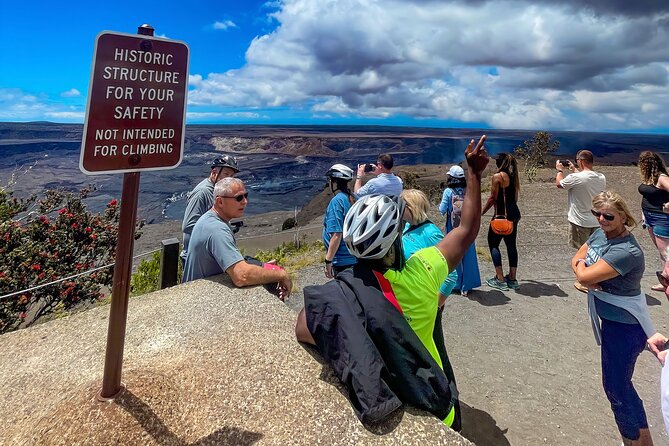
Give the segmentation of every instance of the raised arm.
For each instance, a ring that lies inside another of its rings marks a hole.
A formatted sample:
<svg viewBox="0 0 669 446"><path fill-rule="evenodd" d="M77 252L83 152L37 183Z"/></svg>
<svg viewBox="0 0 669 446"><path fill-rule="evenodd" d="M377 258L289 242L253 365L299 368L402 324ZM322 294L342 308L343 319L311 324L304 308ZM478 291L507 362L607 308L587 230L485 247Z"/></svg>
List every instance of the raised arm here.
<svg viewBox="0 0 669 446"><path fill-rule="evenodd" d="M482 173L489 162L489 158L484 146L486 135L482 135L476 146L473 138L466 148L465 154L468 166L467 173L467 188L463 202L460 225L447 234L436 246L445 257L450 271L454 270L461 260L469 246L474 242L479 230L481 218L481 179Z"/></svg>

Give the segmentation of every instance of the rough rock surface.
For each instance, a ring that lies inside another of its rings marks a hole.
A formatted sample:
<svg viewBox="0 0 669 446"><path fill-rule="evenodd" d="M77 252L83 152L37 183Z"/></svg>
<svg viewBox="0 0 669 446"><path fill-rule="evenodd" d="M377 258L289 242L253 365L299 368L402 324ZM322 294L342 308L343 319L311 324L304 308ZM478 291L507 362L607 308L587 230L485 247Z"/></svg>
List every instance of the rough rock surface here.
<svg viewBox="0 0 669 446"><path fill-rule="evenodd" d="M295 312L260 288L232 289L220 279L202 280L130 300L123 380L128 389L113 403L99 403L96 399L102 376L109 307L100 307L70 317L0 336L0 347L0 445L48 444L201 445L306 444L472 445L430 415L410 409L402 410L382 425L365 427L358 421L331 370L320 362L317 354L300 346L294 339L293 328Z"/></svg>

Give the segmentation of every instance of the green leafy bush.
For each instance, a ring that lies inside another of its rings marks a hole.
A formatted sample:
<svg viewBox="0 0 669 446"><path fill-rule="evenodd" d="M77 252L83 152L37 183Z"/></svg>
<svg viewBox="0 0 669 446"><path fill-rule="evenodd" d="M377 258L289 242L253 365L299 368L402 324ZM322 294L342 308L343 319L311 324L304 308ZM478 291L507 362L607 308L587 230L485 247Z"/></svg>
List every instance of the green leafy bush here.
<svg viewBox="0 0 669 446"><path fill-rule="evenodd" d="M160 260L161 254L159 251L153 253L149 259L142 260L136 270L132 275L131 282L131 296L137 296L159 290L160 284ZM178 261L177 281L180 282L183 274L183 271L181 261Z"/></svg>
<svg viewBox="0 0 669 446"><path fill-rule="evenodd" d="M59 190L48 190L38 199L34 196L23 199L14 198L11 191L0 187L0 292L1 296L77 274L106 264L113 263L118 235L119 206L117 200L111 200L102 213L94 214L88 211L83 201L91 191L87 188L75 193ZM113 274L113 266L95 272L0 300L0 333L30 325L45 315L58 311L66 311L86 302L94 302L102 298L101 287L111 285Z"/></svg>

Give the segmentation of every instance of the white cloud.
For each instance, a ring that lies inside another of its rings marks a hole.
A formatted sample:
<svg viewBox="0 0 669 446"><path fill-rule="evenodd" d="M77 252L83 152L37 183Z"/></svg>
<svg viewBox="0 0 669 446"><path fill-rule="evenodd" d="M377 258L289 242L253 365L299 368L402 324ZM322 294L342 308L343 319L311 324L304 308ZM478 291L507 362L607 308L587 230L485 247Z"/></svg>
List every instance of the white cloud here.
<svg viewBox="0 0 669 446"><path fill-rule="evenodd" d="M25 92L19 89L4 89L0 88L0 120L9 121L24 121L47 120L52 119L60 121L66 121L83 122L84 115L84 111L79 111L77 107L67 107L59 104L55 104L45 95L36 95Z"/></svg>
<svg viewBox="0 0 669 446"><path fill-rule="evenodd" d="M187 112L187 119L190 120L209 120L224 117L223 113L217 112Z"/></svg>
<svg viewBox="0 0 669 446"><path fill-rule="evenodd" d="M189 103L197 105L262 108L282 107L311 108L313 112L346 116L383 117L398 115L468 122L483 122L495 127L573 129L591 130L666 127L669 117L666 104L669 81L669 14L664 6L646 3L635 10L622 1L587 0L582 8L579 3L519 0L462 1L398 0L284 0L270 16L280 24L272 33L254 38L246 52L246 63L241 69L190 77Z"/></svg>
<svg viewBox="0 0 669 446"><path fill-rule="evenodd" d="M226 116L234 118L238 118L255 119L261 118L261 114L254 112L227 112Z"/></svg>
<svg viewBox="0 0 669 446"><path fill-rule="evenodd" d="M214 30L226 30L230 28L237 28L237 26L233 21L229 20L226 20L222 21L217 21L212 25Z"/></svg>
<svg viewBox="0 0 669 446"><path fill-rule="evenodd" d="M59 112L46 112L45 115L46 117L60 120L64 119L65 120L77 120L83 122L85 116L85 112L74 112L63 111Z"/></svg>
<svg viewBox="0 0 669 446"><path fill-rule="evenodd" d="M61 93L61 96L64 97L77 97L81 96L81 95L80 91L75 88L71 88L71 89Z"/></svg>

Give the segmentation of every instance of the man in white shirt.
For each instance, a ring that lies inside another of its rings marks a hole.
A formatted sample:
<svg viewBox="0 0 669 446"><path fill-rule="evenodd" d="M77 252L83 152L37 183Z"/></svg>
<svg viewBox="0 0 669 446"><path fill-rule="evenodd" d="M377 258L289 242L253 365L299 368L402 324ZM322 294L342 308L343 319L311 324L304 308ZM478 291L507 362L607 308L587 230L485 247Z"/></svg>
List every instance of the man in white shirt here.
<svg viewBox="0 0 669 446"><path fill-rule="evenodd" d="M568 191L568 220L571 226L570 239L570 245L577 250L587 241L589 237L599 226L597 219L591 213L593 197L606 189L606 179L603 174L592 170L594 158L592 152L585 150L580 150L576 156L576 166L570 161L556 161L557 176L555 181L557 187ZM572 172L565 177L564 172L565 166Z"/></svg>

